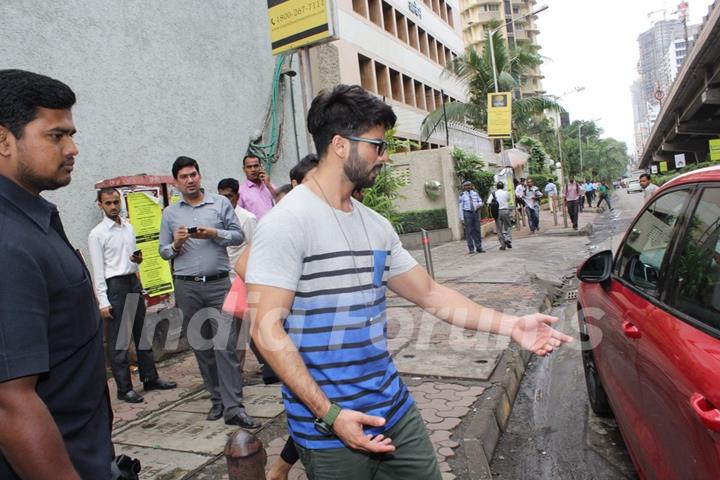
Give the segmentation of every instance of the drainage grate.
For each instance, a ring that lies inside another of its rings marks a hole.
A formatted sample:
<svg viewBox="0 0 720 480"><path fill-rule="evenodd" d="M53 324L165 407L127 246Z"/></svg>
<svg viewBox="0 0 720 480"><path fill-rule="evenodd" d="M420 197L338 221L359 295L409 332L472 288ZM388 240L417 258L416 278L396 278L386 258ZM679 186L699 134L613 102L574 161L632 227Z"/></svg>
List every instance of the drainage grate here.
<svg viewBox="0 0 720 480"><path fill-rule="evenodd" d="M571 290L566 292L566 299L568 300L572 300L577 299L577 294L578 294L577 290Z"/></svg>

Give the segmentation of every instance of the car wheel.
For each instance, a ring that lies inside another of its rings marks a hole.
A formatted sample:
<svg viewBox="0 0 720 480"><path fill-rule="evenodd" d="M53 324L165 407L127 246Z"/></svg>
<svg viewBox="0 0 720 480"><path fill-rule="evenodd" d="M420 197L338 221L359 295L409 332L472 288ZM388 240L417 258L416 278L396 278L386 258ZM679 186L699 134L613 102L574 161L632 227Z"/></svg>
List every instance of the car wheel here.
<svg viewBox="0 0 720 480"><path fill-rule="evenodd" d="M592 349L589 344L590 339L587 330L587 325L582 314L582 310L578 307L578 316L580 337L582 344L582 358L588 396L589 401L591 408L596 415L604 417L611 417L613 414L605 391L598 373Z"/></svg>

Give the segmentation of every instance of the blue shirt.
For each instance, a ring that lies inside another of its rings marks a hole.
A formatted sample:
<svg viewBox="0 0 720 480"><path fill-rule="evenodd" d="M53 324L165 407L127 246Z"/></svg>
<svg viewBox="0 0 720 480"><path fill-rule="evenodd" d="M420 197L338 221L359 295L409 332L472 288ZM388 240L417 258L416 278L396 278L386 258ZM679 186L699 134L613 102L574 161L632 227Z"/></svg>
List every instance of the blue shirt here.
<svg viewBox="0 0 720 480"><path fill-rule="evenodd" d="M595 190L594 184L590 182L586 182L583 186L584 186L585 192L591 192Z"/></svg>
<svg viewBox="0 0 720 480"><path fill-rule="evenodd" d="M199 204L192 206L183 199L177 203L166 208L163 212L160 235L159 250L161 257L167 260L174 259L174 275L201 276L210 276L229 271L230 265L226 247L243 244L244 236L237 217L231 204L227 198L216 194L205 192L203 199ZM217 229L218 237L214 239L188 239L177 254L172 248L174 232L181 226L209 227Z"/></svg>
<svg viewBox="0 0 720 480"><path fill-rule="evenodd" d="M475 190L471 190L462 192L459 199L459 216L462 221L463 219L463 212L474 212L478 210L483 204L482 200L478 194Z"/></svg>
<svg viewBox="0 0 720 480"><path fill-rule="evenodd" d="M24 377L37 376L36 393L46 405L59 430L72 464L83 479L109 479L113 453L111 441L111 420L103 354L103 329L89 274L79 255L65 237L55 205L26 191L0 174L0 263L4 271L0 278L0 383ZM0 479L18 479L8 462L0 455Z"/></svg>

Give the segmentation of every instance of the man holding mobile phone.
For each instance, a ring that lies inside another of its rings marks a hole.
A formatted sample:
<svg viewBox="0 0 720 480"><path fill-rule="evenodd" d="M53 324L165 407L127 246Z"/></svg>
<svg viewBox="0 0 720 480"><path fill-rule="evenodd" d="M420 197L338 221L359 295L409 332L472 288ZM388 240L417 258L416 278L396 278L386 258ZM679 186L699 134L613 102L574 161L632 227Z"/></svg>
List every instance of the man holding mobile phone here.
<svg viewBox="0 0 720 480"><path fill-rule="evenodd" d="M173 389L178 384L161 380L156 369L152 349L141 349L141 341L146 310L140 282L138 278L138 265L143 262L142 251L137 249L134 231L129 222L121 217L121 199L120 192L113 188L105 188L98 191L97 196L98 204L105 218L89 233L88 243L94 278L95 291L102 319L108 323L107 347L112 373L116 383L118 399L131 403L141 403L145 399L133 389L128 357L129 339L120 334L131 330L136 351L140 376L145 391ZM132 322L131 329L127 329L127 322Z"/></svg>
<svg viewBox="0 0 720 480"><path fill-rule="evenodd" d="M273 207L276 195L275 186L271 183L269 175L263 169L259 159L251 155L246 155L243 159L243 169L248 180L240 186L239 191L238 205L254 214L257 217L258 221Z"/></svg>

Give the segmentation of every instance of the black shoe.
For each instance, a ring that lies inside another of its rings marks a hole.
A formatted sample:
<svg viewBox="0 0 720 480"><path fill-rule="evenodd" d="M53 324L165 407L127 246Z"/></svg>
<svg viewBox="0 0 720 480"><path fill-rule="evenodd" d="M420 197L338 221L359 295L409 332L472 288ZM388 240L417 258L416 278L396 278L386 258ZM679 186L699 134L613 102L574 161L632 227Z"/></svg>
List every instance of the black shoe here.
<svg viewBox="0 0 720 480"><path fill-rule="evenodd" d="M158 378L158 379L152 381L144 382L144 391L159 390L168 390L177 388L177 383L169 381L164 381Z"/></svg>
<svg viewBox="0 0 720 480"><path fill-rule="evenodd" d="M512 245L511 242L507 242L506 244L507 248L512 249Z"/></svg>
<svg viewBox="0 0 720 480"><path fill-rule="evenodd" d="M501 250L506 250L506 246L504 245L499 248Z"/></svg>
<svg viewBox="0 0 720 480"><path fill-rule="evenodd" d="M487 252L483 249L479 249L478 251L477 249L477 253L483 253Z"/></svg>
<svg viewBox="0 0 720 480"><path fill-rule="evenodd" d="M127 392L123 393L118 392L117 397L120 400L124 401L128 403L144 403L144 398L132 389Z"/></svg>
<svg viewBox="0 0 720 480"><path fill-rule="evenodd" d="M233 425L238 426L242 428L249 429L254 429L258 428L262 425L255 421L252 417L248 416L245 412L241 412L230 418L225 420L226 425Z"/></svg>
<svg viewBox="0 0 720 480"><path fill-rule="evenodd" d="M209 412L208 413L206 419L209 421L215 421L219 419L223 416L223 412L224 410L222 405L213 405Z"/></svg>
<svg viewBox="0 0 720 480"><path fill-rule="evenodd" d="M468 254L473 255L477 252L473 250L474 251L469 251Z"/></svg>

